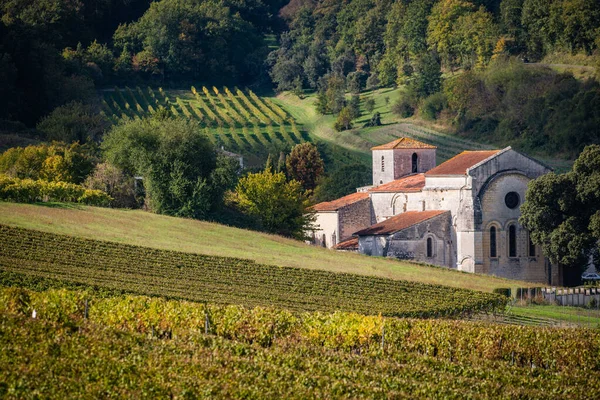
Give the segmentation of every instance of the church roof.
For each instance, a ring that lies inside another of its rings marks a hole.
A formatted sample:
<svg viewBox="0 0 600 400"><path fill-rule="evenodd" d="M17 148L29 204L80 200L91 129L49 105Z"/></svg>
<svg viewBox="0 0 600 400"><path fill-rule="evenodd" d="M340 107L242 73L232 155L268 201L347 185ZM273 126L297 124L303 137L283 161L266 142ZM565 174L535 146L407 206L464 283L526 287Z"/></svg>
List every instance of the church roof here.
<svg viewBox="0 0 600 400"><path fill-rule="evenodd" d="M406 176L401 178L379 186L370 190L372 192L418 192L422 190L425 185L425 176L423 173Z"/></svg>
<svg viewBox="0 0 600 400"><path fill-rule="evenodd" d="M341 242L335 246L334 245L334 249L339 250L349 250L347 251L354 250L358 250L358 238L351 238L342 242Z"/></svg>
<svg viewBox="0 0 600 400"><path fill-rule="evenodd" d="M369 197L369 193L365 192L357 192L332 201L319 203L313 206L311 209L318 212L323 211L336 211L341 208L348 205L358 202Z"/></svg>
<svg viewBox="0 0 600 400"><path fill-rule="evenodd" d="M493 156L502 150L486 150L484 151L465 151L450 159L425 173L427 175L466 175L468 169Z"/></svg>
<svg viewBox="0 0 600 400"><path fill-rule="evenodd" d="M401 149L435 149L438 147L431 145L427 144L414 139L405 137L402 137L389 143L373 147L371 150L378 150Z"/></svg>
<svg viewBox="0 0 600 400"><path fill-rule="evenodd" d="M444 210L429 210L420 212L414 211L404 212L372 226L370 227L354 233L355 236L389 235L407 228L445 213L450 211Z"/></svg>

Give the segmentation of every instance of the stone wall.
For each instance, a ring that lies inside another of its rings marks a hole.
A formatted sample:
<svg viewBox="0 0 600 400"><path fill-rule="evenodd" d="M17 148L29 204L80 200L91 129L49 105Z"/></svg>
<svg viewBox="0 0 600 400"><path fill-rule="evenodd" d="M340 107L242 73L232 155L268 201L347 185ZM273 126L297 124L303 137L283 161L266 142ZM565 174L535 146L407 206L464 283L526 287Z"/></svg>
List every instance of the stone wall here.
<svg viewBox="0 0 600 400"><path fill-rule="evenodd" d="M524 201L528 183L530 179L519 171L498 173L488 183L480 195L481 216L482 220L480 226L482 227L481 262L477 265L476 272L490 274L503 277L547 284L552 284L558 280L558 269L553 273L554 277L552 281L546 259L541 252L541 248L537 245L530 253L529 234L518 222L520 215L520 206ZM509 229L510 225L514 225L516 234L516 257L509 256ZM510 192L518 194L519 202L517 207L511 209L505 204L505 196ZM493 226L496 231L496 257L491 256L491 240L490 231Z"/></svg>
<svg viewBox="0 0 600 400"><path fill-rule="evenodd" d="M453 247L451 229L451 214L448 212L417 224L389 236L360 236L359 241L359 252L363 254L417 261L441 266L454 267ZM429 238L432 243L432 257L427 257L427 242Z"/></svg>
<svg viewBox="0 0 600 400"><path fill-rule="evenodd" d="M338 210L339 238L338 243L347 239L351 238L354 233L360 230L367 228L373 224L372 217L372 210L370 198L366 198L343 207Z"/></svg>
<svg viewBox="0 0 600 400"><path fill-rule="evenodd" d="M422 173L428 171L436 166L436 149L395 149L391 150L372 150L373 185L378 186L398 179L404 176L414 173L412 167L412 158L413 154L417 154L417 172ZM382 172L382 157L384 167Z"/></svg>

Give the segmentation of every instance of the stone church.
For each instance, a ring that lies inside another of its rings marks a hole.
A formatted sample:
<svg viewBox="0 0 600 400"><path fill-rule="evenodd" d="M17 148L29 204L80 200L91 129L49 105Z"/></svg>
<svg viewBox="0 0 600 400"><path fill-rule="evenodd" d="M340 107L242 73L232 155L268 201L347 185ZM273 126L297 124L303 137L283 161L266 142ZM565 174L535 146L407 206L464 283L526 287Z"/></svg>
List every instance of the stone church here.
<svg viewBox="0 0 600 400"><path fill-rule="evenodd" d="M315 244L338 250L355 251L368 255L418 261L468 272L490 274L502 277L556 285L562 283L562 272L548 262L540 247L533 244L526 229L519 225L520 207L524 200L528 182L552 170L545 165L508 147L501 150L465 151L436 167L436 147L410 138L399 138L393 142L372 148L373 166L373 186L357 188L357 192L333 201L320 203L313 207L316 214L315 230L311 233Z"/></svg>

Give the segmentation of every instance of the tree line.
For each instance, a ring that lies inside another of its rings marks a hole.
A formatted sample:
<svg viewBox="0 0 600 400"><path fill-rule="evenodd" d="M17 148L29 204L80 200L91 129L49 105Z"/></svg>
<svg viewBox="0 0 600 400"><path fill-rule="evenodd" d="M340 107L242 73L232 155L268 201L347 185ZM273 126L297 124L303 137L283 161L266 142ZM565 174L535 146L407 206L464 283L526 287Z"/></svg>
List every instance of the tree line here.
<svg viewBox="0 0 600 400"><path fill-rule="evenodd" d="M56 107L72 101L90 101L95 95L94 89L108 84L135 80L166 83L189 82L206 82L212 84L244 84L255 81L263 74L263 62L268 51L262 35L278 27L277 11L283 4L283 0L268 1L262 0L162 0L153 2L148 0L101 0L68 2L57 0L14 0L0 2L0 119L20 121L32 126Z"/></svg>

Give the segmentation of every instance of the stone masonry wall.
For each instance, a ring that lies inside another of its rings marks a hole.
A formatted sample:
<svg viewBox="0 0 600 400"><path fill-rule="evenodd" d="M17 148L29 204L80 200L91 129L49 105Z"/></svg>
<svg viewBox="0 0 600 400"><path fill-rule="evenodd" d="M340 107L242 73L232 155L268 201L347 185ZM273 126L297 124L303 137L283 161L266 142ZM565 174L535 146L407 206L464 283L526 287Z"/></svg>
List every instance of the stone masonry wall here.
<svg viewBox="0 0 600 400"><path fill-rule="evenodd" d="M372 225L372 210L370 198L367 198L341 208L338 210L339 226L340 230L338 243L352 237L353 233L366 228Z"/></svg>

